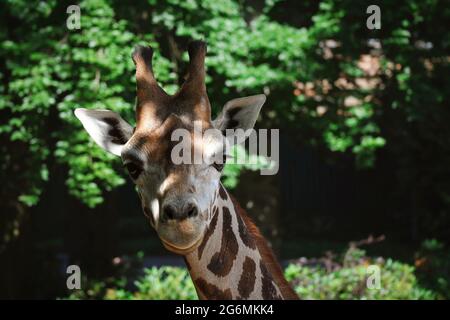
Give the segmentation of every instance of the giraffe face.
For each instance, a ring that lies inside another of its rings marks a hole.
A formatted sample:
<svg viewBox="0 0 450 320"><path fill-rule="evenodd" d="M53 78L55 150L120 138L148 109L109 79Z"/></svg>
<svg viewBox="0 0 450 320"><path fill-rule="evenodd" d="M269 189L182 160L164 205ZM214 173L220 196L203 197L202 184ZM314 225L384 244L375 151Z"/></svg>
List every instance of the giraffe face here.
<svg viewBox="0 0 450 320"><path fill-rule="evenodd" d="M213 216L212 206L217 196L224 162L216 161L222 156L226 140L222 133L228 129L251 129L265 100L264 94L231 100L226 104L223 110L214 121L202 121L205 132L199 138L195 136L192 117L181 114L170 113L164 120L159 120L156 125L143 125L142 120L134 129L116 113L108 110L98 110L76 109L75 114L95 142L107 151L121 157L123 163L131 178L137 187L144 213L158 234L165 247L176 253L187 254L198 247ZM176 146L180 146L179 141L173 142L173 134L182 130L192 139L182 140L190 145L191 157L200 153L202 161L194 161L175 164L173 160L173 151ZM236 139L227 136L232 142Z"/></svg>
<svg viewBox="0 0 450 320"><path fill-rule="evenodd" d="M99 146L111 153L121 157L123 163L137 187L144 212L155 229L166 248L176 253L187 254L199 245L212 218L212 207L218 192L223 164L223 153L225 141L231 146L233 142L240 141L241 136L235 137L227 135L227 141L222 133L229 129L241 129L245 131L253 128L261 108L265 101L265 95L257 95L229 101L215 120L211 122L211 109L206 91L204 61L206 53L206 43L196 41L189 46L190 61L187 79L178 92L172 96L167 95L154 78L151 62L153 51L150 47L137 46L131 56L136 66L137 99L136 110L136 128L132 127L116 113L108 110L89 110L80 108L75 110L75 114L91 137ZM182 129L185 136L192 138L183 140L183 162L174 161L173 150L181 144L175 144L173 138ZM205 134L198 138L195 128L198 121L202 126L201 132ZM192 150L188 158L194 157L194 161L185 161L185 150ZM200 154L201 161L195 161L195 154ZM217 163L216 159L222 159L221 163Z"/></svg>
<svg viewBox="0 0 450 320"><path fill-rule="evenodd" d="M122 161L130 176L137 187L144 213L157 232L165 247L172 251L182 254L192 251L200 244L211 217L211 208L216 196L223 167L223 161L213 161L219 158L216 153L223 150L225 140L219 131L213 134L195 136L192 125L181 117L171 114L159 127L150 130L146 129L142 130L137 129L124 146L121 152ZM180 146L190 150L192 156L182 163L176 163L173 158L175 154L174 148ZM180 141L171 141L177 132L185 133L188 139ZM194 161L194 155L202 156L201 161ZM212 127L212 123L206 123L205 127ZM210 128L209 133L216 132Z"/></svg>

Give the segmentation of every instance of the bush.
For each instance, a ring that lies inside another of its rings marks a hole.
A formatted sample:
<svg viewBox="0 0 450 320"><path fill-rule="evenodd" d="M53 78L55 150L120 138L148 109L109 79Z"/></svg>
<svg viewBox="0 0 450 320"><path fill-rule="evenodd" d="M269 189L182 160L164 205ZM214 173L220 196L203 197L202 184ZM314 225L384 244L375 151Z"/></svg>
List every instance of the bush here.
<svg viewBox="0 0 450 320"><path fill-rule="evenodd" d="M127 288L127 282L123 279L119 280L109 279L105 282L99 281L85 281L82 287L87 289L75 291L67 298L72 299L96 299L119 300L192 300L197 299L195 288L189 275L186 269L177 267L166 266L159 268L154 267L144 269L144 275L134 282L134 286L131 290Z"/></svg>
<svg viewBox="0 0 450 320"><path fill-rule="evenodd" d="M135 297L139 299L149 299L153 300L168 299L174 300L179 299L192 300L197 299L195 288L189 275L186 269L175 267L168 267L158 268L155 267L145 270L145 276L135 282L138 290L135 294Z"/></svg>
<svg viewBox="0 0 450 320"><path fill-rule="evenodd" d="M415 265L417 269L418 279L423 282L424 286L436 292L439 299L450 299L450 251L440 242L435 239L430 239L423 242L420 249L416 254L415 259Z"/></svg>
<svg viewBox="0 0 450 320"><path fill-rule="evenodd" d="M335 261L335 257L331 254L319 259L307 259L303 258L289 264L285 271L285 275L294 287L298 295L304 299L335 299L339 300L360 299L434 299L438 297L434 292L421 287L418 283L413 266L390 259L379 258L375 259L367 257L364 251L351 246L342 257L341 261ZM70 295L68 299L149 299L153 300L170 299L181 299L192 300L197 299L195 288L185 268L167 267L144 269L144 275L135 280L133 288L127 288L127 282L122 279L103 282L85 282L84 288L88 289L77 291ZM370 275L368 265L377 265L380 269L380 289L368 289L367 280Z"/></svg>
<svg viewBox="0 0 450 320"><path fill-rule="evenodd" d="M286 277L293 285L298 295L304 299L335 299L339 300L360 299L382 300L391 299L436 299L436 293L419 286L413 266L390 259L379 258L375 259L367 257L363 250L351 247L344 255L341 262L335 262L332 255L319 259L301 259L295 263L291 263L285 271ZM369 289L367 284L369 278L373 273L371 265L377 266L380 271L380 287Z"/></svg>

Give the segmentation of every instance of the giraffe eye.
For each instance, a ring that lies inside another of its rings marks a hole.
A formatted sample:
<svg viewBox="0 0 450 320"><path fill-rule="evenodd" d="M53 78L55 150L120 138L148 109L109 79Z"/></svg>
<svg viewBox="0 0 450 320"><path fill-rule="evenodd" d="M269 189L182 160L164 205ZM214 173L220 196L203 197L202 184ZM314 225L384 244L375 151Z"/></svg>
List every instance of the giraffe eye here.
<svg viewBox="0 0 450 320"><path fill-rule="evenodd" d="M125 166L132 179L136 180L139 176L142 171L142 169L135 164L131 162L130 163L126 163Z"/></svg>

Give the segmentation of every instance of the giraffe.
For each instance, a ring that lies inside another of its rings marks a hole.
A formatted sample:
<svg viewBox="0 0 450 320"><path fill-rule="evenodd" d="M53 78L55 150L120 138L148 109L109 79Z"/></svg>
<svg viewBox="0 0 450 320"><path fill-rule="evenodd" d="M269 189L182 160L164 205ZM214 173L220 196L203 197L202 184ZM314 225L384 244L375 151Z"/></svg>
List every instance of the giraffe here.
<svg viewBox="0 0 450 320"><path fill-rule="evenodd" d="M220 181L224 161L213 161L196 164L174 164L170 156L174 146L171 136L176 130L182 128L192 133L192 122L200 122L205 129L210 128L218 130L220 134L192 143L192 149L208 149L211 145L223 147L225 130L240 128L245 130L252 129L266 98L264 94L235 99L228 102L215 120L211 120L211 108L205 85L205 68L206 42L193 40L188 46L189 62L187 78L176 94L168 95L158 84L153 73L152 64L153 51L151 47L137 45L131 55L135 65L137 94L136 105L136 124L135 129L116 113L108 110L91 110L78 107L74 113L93 140L105 150L120 157L136 187L145 216L156 231L165 248L183 256L200 299L298 299L297 295L285 279L281 268L259 230L236 201L226 190Z"/></svg>

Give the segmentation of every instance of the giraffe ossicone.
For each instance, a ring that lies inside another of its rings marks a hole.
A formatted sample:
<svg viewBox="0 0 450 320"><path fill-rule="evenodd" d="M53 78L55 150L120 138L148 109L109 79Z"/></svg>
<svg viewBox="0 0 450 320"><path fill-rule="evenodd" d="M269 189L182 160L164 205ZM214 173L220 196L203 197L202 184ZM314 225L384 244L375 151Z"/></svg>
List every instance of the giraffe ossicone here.
<svg viewBox="0 0 450 320"><path fill-rule="evenodd" d="M194 40L188 47L190 61L186 80L176 94L168 95L158 84L153 74L152 61L153 50L149 47L137 46L131 55L136 68L137 99L136 104L136 124L134 128L114 112L107 110L76 109L75 114L94 141L105 150L120 157L137 188L145 216L156 231L163 244L168 250L183 255L200 299L294 299L298 298L283 276L282 270L258 229L220 183L223 164L220 157L213 157L229 143L223 133L230 129L252 130L266 98L264 94L230 100L215 120L211 120L211 108L205 86L205 69L206 43ZM194 134L194 123L200 123L202 132L212 129L222 134L207 135L200 139L191 139L188 148L192 151L188 157L199 153L208 155L201 162L175 162L172 156L176 144L171 137L176 130L181 130L192 138Z"/></svg>

